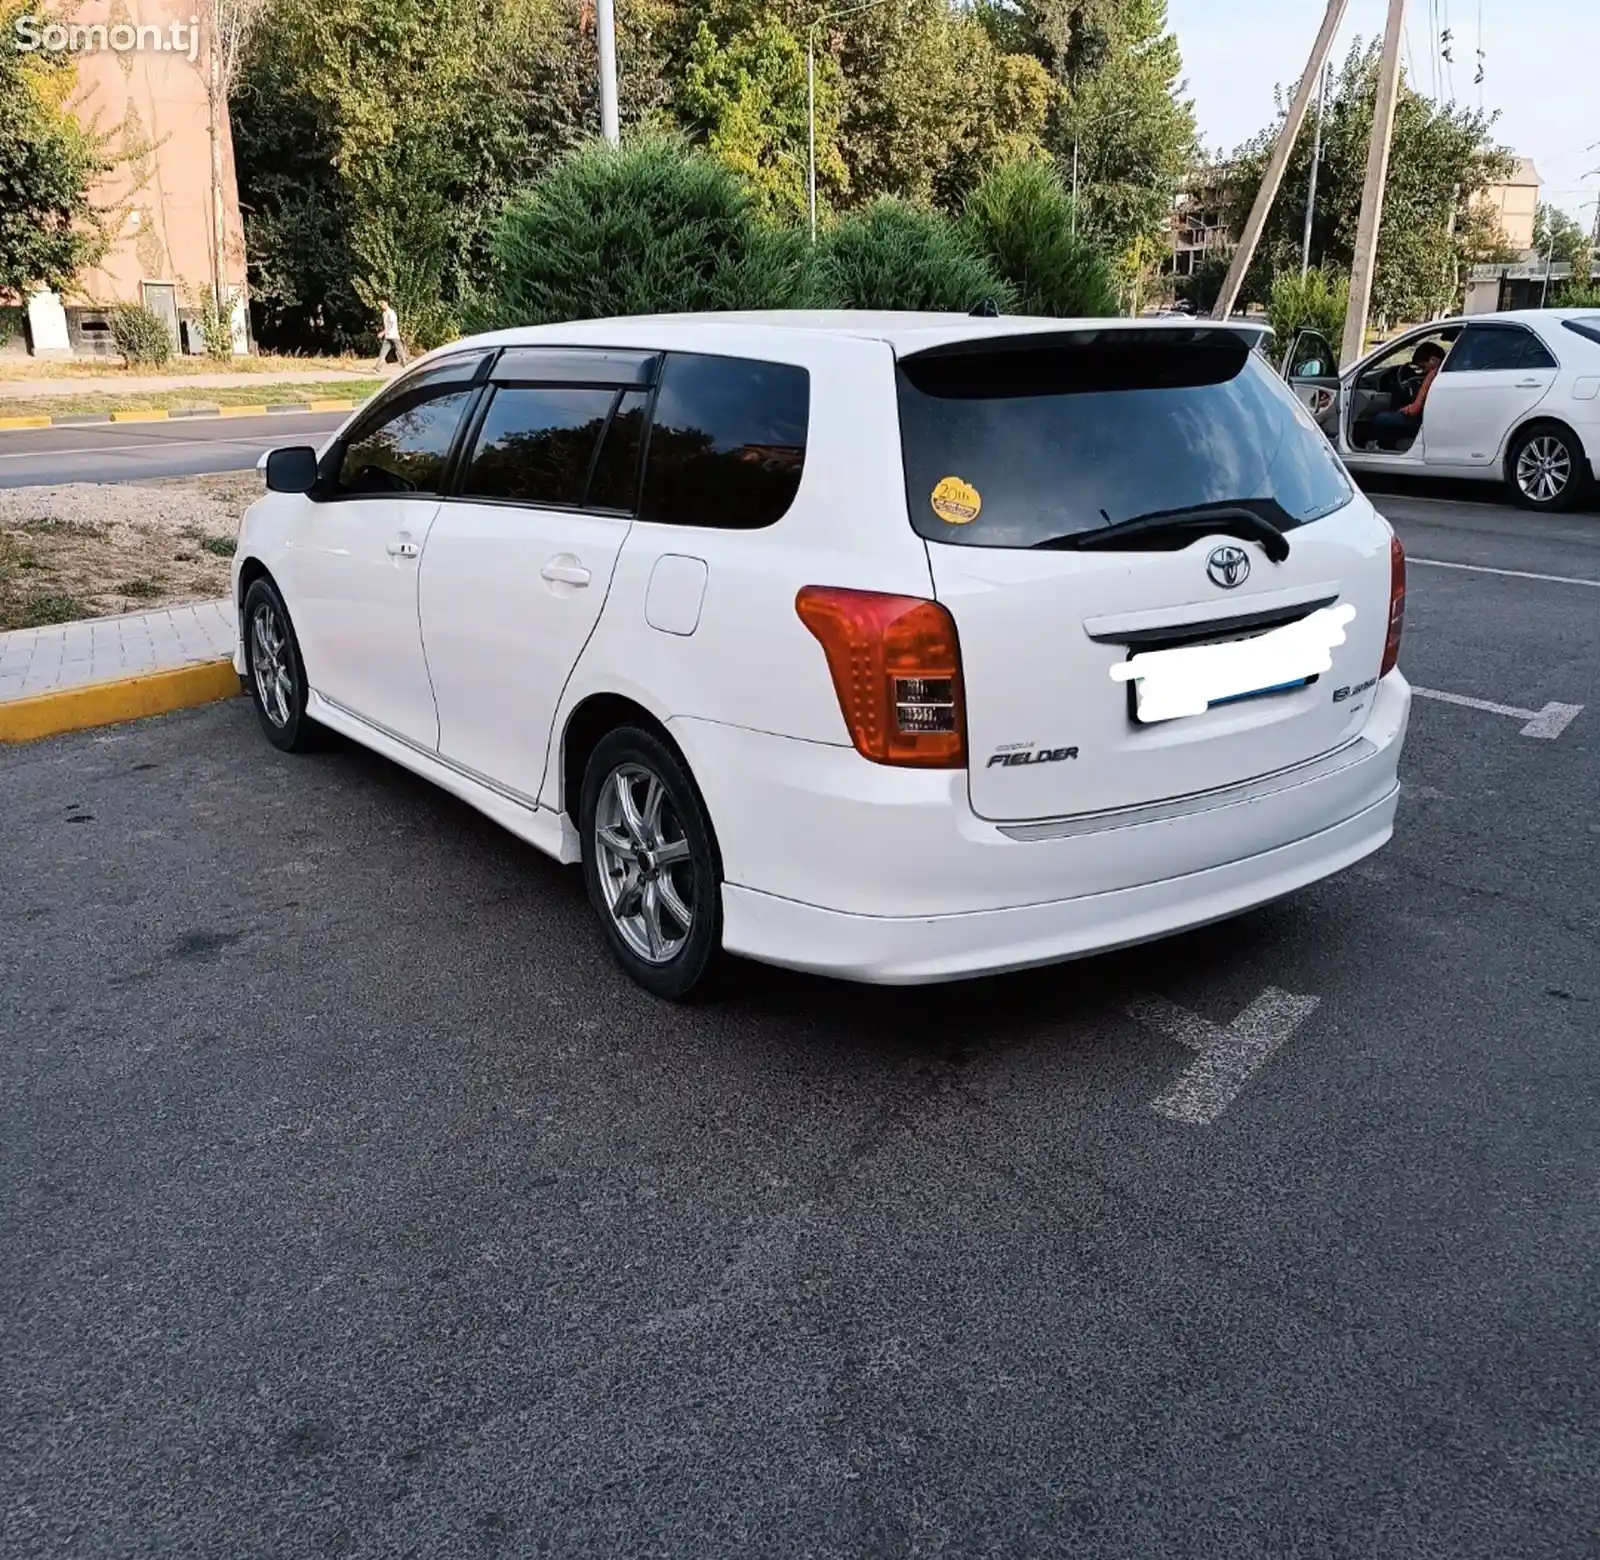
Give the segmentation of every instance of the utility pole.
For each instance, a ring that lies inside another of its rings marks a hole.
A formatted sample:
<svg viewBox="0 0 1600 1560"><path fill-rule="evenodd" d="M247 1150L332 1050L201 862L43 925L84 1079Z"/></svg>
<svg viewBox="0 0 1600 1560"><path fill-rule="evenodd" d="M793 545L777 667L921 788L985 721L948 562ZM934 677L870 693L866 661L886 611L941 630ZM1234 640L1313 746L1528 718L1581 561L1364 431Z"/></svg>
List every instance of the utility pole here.
<svg viewBox="0 0 1600 1560"><path fill-rule="evenodd" d="M1347 6L1347 0L1328 0L1326 11L1307 66L1295 94L1213 312L1213 318L1226 320L1232 313L1284 177L1287 165L1304 123Z"/></svg>
<svg viewBox="0 0 1600 1560"><path fill-rule="evenodd" d="M620 143L617 88L614 0L596 0L596 20L601 128L604 139L614 146Z"/></svg>
<svg viewBox="0 0 1600 1560"><path fill-rule="evenodd" d="M1314 144L1309 179L1309 186L1304 231L1301 278L1306 276L1310 269L1315 209L1318 186L1326 105L1331 88L1332 64L1325 68L1319 95Z"/></svg>
<svg viewBox="0 0 1600 1560"><path fill-rule="evenodd" d="M1362 354L1371 300L1400 79L1406 0L1390 0L1386 33L1380 68L1364 189L1354 249L1350 297L1341 350L1341 366L1355 364Z"/></svg>

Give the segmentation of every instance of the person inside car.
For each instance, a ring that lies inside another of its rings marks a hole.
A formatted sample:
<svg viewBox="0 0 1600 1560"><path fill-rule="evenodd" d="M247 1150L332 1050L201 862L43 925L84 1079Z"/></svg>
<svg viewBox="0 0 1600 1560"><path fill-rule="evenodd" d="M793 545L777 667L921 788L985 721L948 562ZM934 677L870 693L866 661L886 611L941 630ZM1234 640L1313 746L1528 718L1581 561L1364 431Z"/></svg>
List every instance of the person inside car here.
<svg viewBox="0 0 1600 1560"><path fill-rule="evenodd" d="M1377 449L1399 449L1409 447L1420 431L1427 399L1433 383L1446 357L1446 350L1437 342L1429 341L1421 344L1414 353L1411 366L1415 372L1411 379L1417 385L1412 399L1403 406L1380 413L1373 419L1372 432Z"/></svg>

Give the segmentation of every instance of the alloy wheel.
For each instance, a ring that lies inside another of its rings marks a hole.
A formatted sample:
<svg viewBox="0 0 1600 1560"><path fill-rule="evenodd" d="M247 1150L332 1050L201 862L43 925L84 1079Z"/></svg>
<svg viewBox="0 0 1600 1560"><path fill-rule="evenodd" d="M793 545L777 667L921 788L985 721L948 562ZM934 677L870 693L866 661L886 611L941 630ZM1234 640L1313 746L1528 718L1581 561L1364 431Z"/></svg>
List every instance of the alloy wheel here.
<svg viewBox="0 0 1600 1560"><path fill-rule="evenodd" d="M1522 449L1517 459L1515 477L1519 489L1530 501L1540 504L1549 504L1559 499L1566 491L1573 477L1573 457L1565 442L1555 435L1546 434L1533 437Z"/></svg>
<svg viewBox="0 0 1600 1560"><path fill-rule="evenodd" d="M279 613L270 601L260 601L251 615L250 629L251 647L250 664L259 703L268 720L279 730L287 727L294 709L296 690L289 650L287 629Z"/></svg>
<svg viewBox="0 0 1600 1560"><path fill-rule="evenodd" d="M694 878L690 846L662 779L640 764L624 764L613 770L602 785L595 812L594 841L599 881L609 915L629 948L647 962L658 965L670 962L687 943L695 923Z"/></svg>

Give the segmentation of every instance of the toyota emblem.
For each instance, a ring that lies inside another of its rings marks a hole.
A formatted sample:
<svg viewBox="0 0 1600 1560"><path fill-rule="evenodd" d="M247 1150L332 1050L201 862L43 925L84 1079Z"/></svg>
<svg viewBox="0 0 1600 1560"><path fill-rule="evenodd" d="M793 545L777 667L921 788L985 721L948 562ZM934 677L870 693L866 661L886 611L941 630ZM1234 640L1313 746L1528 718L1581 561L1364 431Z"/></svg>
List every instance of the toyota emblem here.
<svg viewBox="0 0 1600 1560"><path fill-rule="evenodd" d="M1250 572L1250 562L1248 554L1243 548L1235 546L1221 546L1212 551L1207 562L1207 573L1212 582L1223 589L1233 589L1245 582Z"/></svg>

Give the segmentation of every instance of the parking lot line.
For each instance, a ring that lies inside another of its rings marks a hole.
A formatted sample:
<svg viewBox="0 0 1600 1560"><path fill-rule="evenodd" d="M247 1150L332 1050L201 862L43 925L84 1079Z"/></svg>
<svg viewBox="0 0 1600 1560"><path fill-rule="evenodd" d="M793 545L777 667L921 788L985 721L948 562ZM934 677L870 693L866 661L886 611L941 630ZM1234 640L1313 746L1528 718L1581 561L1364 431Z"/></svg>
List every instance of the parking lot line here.
<svg viewBox="0 0 1600 1560"><path fill-rule="evenodd" d="M1468 572L1474 572L1544 582L1565 584L1600 589L1600 580L1561 576L1412 557L1407 560L1407 564Z"/></svg>
<svg viewBox="0 0 1600 1560"><path fill-rule="evenodd" d="M1294 995L1269 986L1230 1026L1222 1027L1189 1010L1161 998L1138 1000L1129 1006L1129 1015L1150 1029L1200 1053L1174 1085L1151 1105L1157 1114L1188 1125L1209 1125L1217 1119L1256 1073L1319 1006L1320 998Z"/></svg>
<svg viewBox="0 0 1600 1560"><path fill-rule="evenodd" d="M1523 720L1525 724L1519 734L1526 737L1549 740L1557 739L1585 707L1552 702L1537 711L1420 687L1413 684L1412 692L1417 697Z"/></svg>

